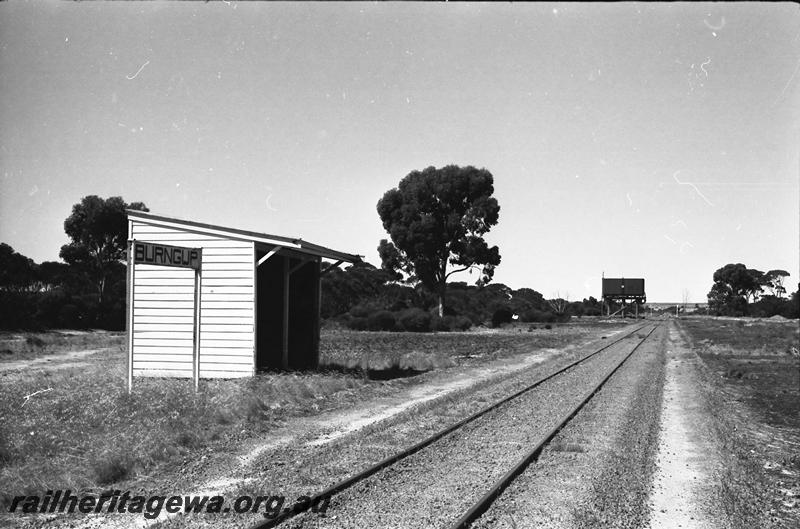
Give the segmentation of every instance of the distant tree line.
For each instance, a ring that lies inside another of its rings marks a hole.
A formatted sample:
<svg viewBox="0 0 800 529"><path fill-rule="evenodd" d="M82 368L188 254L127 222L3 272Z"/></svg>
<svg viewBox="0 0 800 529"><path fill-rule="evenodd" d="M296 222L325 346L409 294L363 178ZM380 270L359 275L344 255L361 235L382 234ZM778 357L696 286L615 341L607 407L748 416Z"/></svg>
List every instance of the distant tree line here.
<svg viewBox="0 0 800 529"><path fill-rule="evenodd" d="M547 323L565 322L574 316L601 316L601 303L593 297L571 303L563 298L545 299L541 293L529 288L513 289L501 283L470 285L464 282L447 283L446 304L443 308L443 316L439 316L441 290L433 291L420 283L412 285L398 281L392 273L362 261L343 269L335 269L322 277L322 318L337 321L349 328L359 330L412 331L416 332L465 330L475 325L499 326L513 321Z"/></svg>
<svg viewBox="0 0 800 529"><path fill-rule="evenodd" d="M730 263L715 271L713 275L713 285L707 296L710 313L715 315L738 316L769 317L778 315L788 318L800 318L800 301L797 290L786 298L785 279L791 275L787 271L777 269L766 272L748 268L742 263Z"/></svg>
<svg viewBox="0 0 800 529"><path fill-rule="evenodd" d="M83 328L99 328L111 330L125 329L126 272L125 255L127 236L127 221L126 208L149 211L141 201L128 204L120 197L101 198L93 195L82 198L81 202L74 205L70 216L65 220L64 228L71 241L59 250L63 262L47 261L39 263L17 252L8 244L0 243L0 328L7 329Z"/></svg>

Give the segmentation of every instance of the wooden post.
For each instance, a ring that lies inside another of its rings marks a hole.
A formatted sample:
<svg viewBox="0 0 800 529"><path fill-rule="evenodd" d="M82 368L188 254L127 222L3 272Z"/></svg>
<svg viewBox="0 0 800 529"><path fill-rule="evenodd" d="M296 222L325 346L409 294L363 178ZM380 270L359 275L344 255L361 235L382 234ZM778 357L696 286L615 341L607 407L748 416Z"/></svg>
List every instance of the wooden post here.
<svg viewBox="0 0 800 529"><path fill-rule="evenodd" d="M135 266L132 252L135 244L135 240L129 240L127 250L127 278L126 299L128 342L128 393L132 393L133 375L133 343L134 331L133 327L134 317L134 266Z"/></svg>
<svg viewBox="0 0 800 529"><path fill-rule="evenodd" d="M194 305L193 346L193 375L195 392L199 392L200 357L200 319L201 289L201 269L195 269L194 294Z"/></svg>
<svg viewBox="0 0 800 529"><path fill-rule="evenodd" d="M283 313L282 346L282 368L287 371L289 367L289 313L290 291L290 281L289 258L287 255L284 259L283 275L284 279L283 285L284 289L283 294Z"/></svg>
<svg viewBox="0 0 800 529"><path fill-rule="evenodd" d="M635 304L635 317L638 321L638 301L636 301Z"/></svg>
<svg viewBox="0 0 800 529"><path fill-rule="evenodd" d="M253 243L254 266L253 267L253 312L254 316L253 335L253 362L251 375L255 376L258 370L258 320L259 316L258 305L258 258L255 243Z"/></svg>
<svg viewBox="0 0 800 529"><path fill-rule="evenodd" d="M321 312L322 290L321 286L322 274L321 276L322 268L322 262L321 258L317 261L316 268L316 290L317 290L315 298L316 306L316 322L314 340L314 358L312 368L316 370L319 366L319 353L321 317Z"/></svg>

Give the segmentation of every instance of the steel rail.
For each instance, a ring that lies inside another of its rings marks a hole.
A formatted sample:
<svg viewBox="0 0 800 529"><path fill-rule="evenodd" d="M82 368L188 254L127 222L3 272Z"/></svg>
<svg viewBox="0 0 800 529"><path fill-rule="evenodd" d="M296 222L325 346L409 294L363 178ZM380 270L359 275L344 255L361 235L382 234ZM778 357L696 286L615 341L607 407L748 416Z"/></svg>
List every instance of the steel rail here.
<svg viewBox="0 0 800 529"><path fill-rule="evenodd" d="M302 502L295 503L292 507L284 509L279 515L265 520L253 525L250 529L266 529L274 527L295 516L311 509L312 505L316 505L322 500L342 491L374 474L419 451L452 432L510 401L532 390L543 383L582 363L614 345L628 338L649 325L649 323L641 326L585 356L536 381L522 389L512 394L437 432L408 448L388 457L316 494Z"/></svg>
<svg viewBox="0 0 800 529"><path fill-rule="evenodd" d="M542 450L577 414L600 390L607 382L661 324L657 324L648 333L598 384L585 395L583 399L574 409L564 416L558 424L534 447L524 456L483 495L457 522L452 525L449 529L463 529L468 527L484 513L501 493L510 485L513 480L527 468L529 464L537 460Z"/></svg>

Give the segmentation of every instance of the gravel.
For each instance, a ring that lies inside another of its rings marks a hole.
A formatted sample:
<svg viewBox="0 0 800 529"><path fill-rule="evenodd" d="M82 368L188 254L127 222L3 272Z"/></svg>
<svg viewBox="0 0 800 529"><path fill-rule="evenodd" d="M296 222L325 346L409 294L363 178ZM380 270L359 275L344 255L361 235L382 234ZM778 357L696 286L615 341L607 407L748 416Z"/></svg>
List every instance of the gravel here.
<svg viewBox="0 0 800 529"><path fill-rule="evenodd" d="M578 527L584 528L603 527L646 527L648 523L648 501L655 465L654 461L660 425L660 410L664 371L663 340L665 335L663 328L655 333L608 382L544 450L537 463L528 467L472 527L545 528Z"/></svg>
<svg viewBox="0 0 800 529"><path fill-rule="evenodd" d="M451 434L420 452L380 472L332 498L326 518L307 513L285 523L284 527L446 527L453 522L498 479L570 411L593 385L600 381L630 350L632 340L626 340L586 362L545 383L528 393Z"/></svg>

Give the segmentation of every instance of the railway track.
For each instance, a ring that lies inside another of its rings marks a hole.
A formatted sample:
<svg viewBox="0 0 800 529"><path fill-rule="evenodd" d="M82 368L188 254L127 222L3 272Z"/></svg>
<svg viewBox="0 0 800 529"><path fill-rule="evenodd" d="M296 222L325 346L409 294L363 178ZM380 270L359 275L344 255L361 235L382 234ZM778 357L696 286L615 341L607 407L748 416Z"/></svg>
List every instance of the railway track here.
<svg viewBox="0 0 800 529"><path fill-rule="evenodd" d="M477 501L471 501L467 507L459 506L460 510L457 514L449 513L449 520L456 520L443 525L454 529L469 527L525 468L537 459L542 450L558 433L592 398L657 328L659 324L647 323L636 328L613 341L552 373L537 380L518 391L441 430L425 439L337 483L313 496L309 501L286 508L279 516L257 523L252 529L276 527L303 513L325 499L359 487L365 489L370 487L368 480L379 473L392 474L388 479L403 483L414 468L430 469L438 464L455 469L473 466L472 477L481 474L481 465L492 465L497 459L509 459L509 454L525 451L502 476L480 475L483 493ZM532 406L538 406L542 394L555 393L562 390L573 391L572 399L566 408L558 406L544 414L557 415L558 421L541 421L541 428L521 433L516 421L523 420ZM471 442L473 447L484 444L491 447L482 461L460 460L461 444ZM435 489L437 476L433 475L421 480L418 487L438 497ZM587 391L575 393L576 384L586 378L592 379ZM297 526L305 525L302 516L286 525ZM378 524L391 525L399 520L382 518ZM621 351L614 346L634 341ZM649 328L644 337L637 333ZM434 520L419 520L426 525ZM437 450L443 454L425 454ZM442 526L440 519L435 525ZM368 522L360 526L371 526ZM416 457L419 461L409 462ZM600 354L607 351L609 356Z"/></svg>

